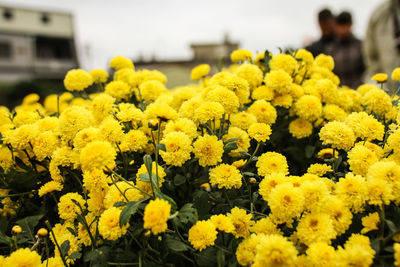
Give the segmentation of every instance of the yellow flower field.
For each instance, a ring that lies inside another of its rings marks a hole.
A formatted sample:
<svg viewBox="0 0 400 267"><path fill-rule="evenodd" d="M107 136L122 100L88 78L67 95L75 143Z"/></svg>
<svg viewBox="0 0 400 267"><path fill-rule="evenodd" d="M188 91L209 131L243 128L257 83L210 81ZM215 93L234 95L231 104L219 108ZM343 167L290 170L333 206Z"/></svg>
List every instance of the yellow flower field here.
<svg viewBox="0 0 400 267"><path fill-rule="evenodd" d="M232 65L211 74L209 65L203 63L192 70L192 84L170 89L166 88L167 76L156 70L136 70L130 59L120 56L111 59L112 76L100 69L87 72L81 69L71 70L65 76L64 84L67 91L60 95L48 95L42 102L37 94L27 95L21 104L11 111L4 107L0 107L0 165L1 169L0 192L0 266L294 266L400 266L400 117L398 95L387 95L386 81L390 78L400 81L400 68L394 70L392 75L380 73L370 78L378 84L364 84L357 88L343 87L333 71L334 61L330 56L320 55L315 58L305 49L285 54L272 55L269 51L256 55L247 50L236 50L231 55Z"/></svg>

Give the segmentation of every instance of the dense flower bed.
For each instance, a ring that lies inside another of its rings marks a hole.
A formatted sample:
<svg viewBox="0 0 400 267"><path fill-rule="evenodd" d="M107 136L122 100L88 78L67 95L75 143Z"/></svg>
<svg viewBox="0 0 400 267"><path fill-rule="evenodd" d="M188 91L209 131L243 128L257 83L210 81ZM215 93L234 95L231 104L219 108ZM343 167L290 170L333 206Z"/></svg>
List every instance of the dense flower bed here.
<svg viewBox="0 0 400 267"><path fill-rule="evenodd" d="M114 72L111 80L104 70L72 70L67 73L64 83L67 93L47 96L42 105L36 94L26 96L21 105L10 111L2 106L0 113L1 148L0 215L0 266L225 266L341 266L400 265L400 148L398 97L385 93L387 74L378 74L373 77L377 84L365 84L355 90L339 86L339 78L333 74L334 63L332 57L321 55L315 58L305 50L273 55L267 51L254 57L249 50L237 50L230 55L234 64L210 76L210 65L200 65L192 70L191 78L197 83L168 90L165 85L168 78L158 71L135 70L132 61L118 55L109 63ZM395 69L390 78L400 81L400 69Z"/></svg>

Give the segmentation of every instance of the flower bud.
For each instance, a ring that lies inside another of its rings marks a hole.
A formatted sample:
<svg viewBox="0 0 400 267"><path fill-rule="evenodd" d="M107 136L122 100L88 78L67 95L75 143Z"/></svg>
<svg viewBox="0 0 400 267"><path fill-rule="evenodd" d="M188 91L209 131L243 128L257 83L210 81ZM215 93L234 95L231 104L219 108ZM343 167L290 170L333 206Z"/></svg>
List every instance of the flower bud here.
<svg viewBox="0 0 400 267"><path fill-rule="evenodd" d="M157 130L158 128L158 121L153 120L149 120L148 125L148 127L152 129L153 130Z"/></svg>
<svg viewBox="0 0 400 267"><path fill-rule="evenodd" d="M258 181L256 179L252 177L252 178L249 179L250 183L254 184Z"/></svg>
<svg viewBox="0 0 400 267"><path fill-rule="evenodd" d="M41 228L37 231L37 235L41 237L44 237L48 235L48 233L47 229L43 228Z"/></svg>
<svg viewBox="0 0 400 267"><path fill-rule="evenodd" d="M21 233L22 232L22 228L18 225L14 225L16 226L13 226L11 231L13 235L14 234L17 235Z"/></svg>

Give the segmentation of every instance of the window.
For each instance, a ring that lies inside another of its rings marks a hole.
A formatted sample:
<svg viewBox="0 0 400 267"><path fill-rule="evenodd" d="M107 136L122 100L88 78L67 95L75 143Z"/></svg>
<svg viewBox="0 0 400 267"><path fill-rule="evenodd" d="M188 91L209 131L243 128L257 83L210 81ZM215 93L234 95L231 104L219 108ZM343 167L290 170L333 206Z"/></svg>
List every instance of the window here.
<svg viewBox="0 0 400 267"><path fill-rule="evenodd" d="M12 11L13 10L8 9L4 9L3 12L3 18L6 20L10 20L12 19L14 15Z"/></svg>
<svg viewBox="0 0 400 267"><path fill-rule="evenodd" d="M44 13L41 15L41 20L43 24L49 24L50 22L50 16L48 14Z"/></svg>
<svg viewBox="0 0 400 267"><path fill-rule="evenodd" d="M10 43L2 41L0 41L0 59L7 59L11 58L11 47Z"/></svg>
<svg viewBox="0 0 400 267"><path fill-rule="evenodd" d="M36 54L37 58L44 59L73 59L73 43L72 39L60 38L45 37L41 36L37 36L35 41L36 47Z"/></svg>

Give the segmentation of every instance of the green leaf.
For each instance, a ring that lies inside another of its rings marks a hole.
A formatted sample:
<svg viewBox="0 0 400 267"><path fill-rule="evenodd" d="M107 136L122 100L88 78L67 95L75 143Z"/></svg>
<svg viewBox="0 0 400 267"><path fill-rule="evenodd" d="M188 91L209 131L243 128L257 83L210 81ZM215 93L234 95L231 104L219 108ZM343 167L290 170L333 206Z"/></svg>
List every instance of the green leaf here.
<svg viewBox="0 0 400 267"><path fill-rule="evenodd" d="M158 150L166 151L166 147L165 144L158 144L157 146Z"/></svg>
<svg viewBox="0 0 400 267"><path fill-rule="evenodd" d="M178 217L180 221L180 222L185 224L189 222L194 223L196 222L198 218L197 214L197 210L194 208L192 203L187 203L179 210Z"/></svg>
<svg viewBox="0 0 400 267"><path fill-rule="evenodd" d="M60 249L60 253L62 257L65 257L70 249L70 244L69 240L66 240L61 244Z"/></svg>
<svg viewBox="0 0 400 267"><path fill-rule="evenodd" d="M117 207L122 207L127 205L127 203L122 201L119 201L113 204L115 205L112 206Z"/></svg>
<svg viewBox="0 0 400 267"><path fill-rule="evenodd" d="M29 216L17 221L16 220L16 224L20 225L23 230L27 235L31 241L35 241L36 240L35 238L34 229L38 223L39 221L43 216L42 214L39 215Z"/></svg>
<svg viewBox="0 0 400 267"><path fill-rule="evenodd" d="M311 159L315 151L316 146L315 148L315 146L307 145L305 148L305 154L306 158L310 159L310 157Z"/></svg>
<svg viewBox="0 0 400 267"><path fill-rule="evenodd" d="M335 165L335 170L333 171L337 172L339 167L342 162L342 156L340 156L336 159L335 163L334 167Z"/></svg>
<svg viewBox="0 0 400 267"><path fill-rule="evenodd" d="M224 250L223 252L220 248L217 252L217 260L218 266L225 266L225 255Z"/></svg>
<svg viewBox="0 0 400 267"><path fill-rule="evenodd" d="M386 219L385 221L388 227L392 233L396 232L397 230L397 228L395 224L390 220Z"/></svg>
<svg viewBox="0 0 400 267"><path fill-rule="evenodd" d="M150 182L150 180L149 173L142 173L144 174L140 174L139 177L141 181L146 182ZM151 179L152 177L153 181L157 179L157 178L156 174L152 173Z"/></svg>
<svg viewBox="0 0 400 267"><path fill-rule="evenodd" d="M252 177L256 176L254 173L250 172L243 172L242 174L246 176L248 176Z"/></svg>
<svg viewBox="0 0 400 267"><path fill-rule="evenodd" d="M197 191L194 197L194 205L198 212L199 219L205 219L205 218L212 207L210 203L209 202L209 198L208 194L204 191Z"/></svg>
<svg viewBox="0 0 400 267"><path fill-rule="evenodd" d="M251 157L251 154L248 154L250 153L243 151L238 152L242 155L249 157Z"/></svg>
<svg viewBox="0 0 400 267"><path fill-rule="evenodd" d="M226 153L230 153L229 152L238 148L238 145L236 143L232 142L233 143L229 143L224 146L224 150Z"/></svg>
<svg viewBox="0 0 400 267"><path fill-rule="evenodd" d="M0 244L3 244L10 245L12 241L12 238L11 238L7 236L1 231L0 232Z"/></svg>
<svg viewBox="0 0 400 267"><path fill-rule="evenodd" d="M239 138L233 138L226 140L224 143L225 145L230 143L235 142L241 139Z"/></svg>
<svg viewBox="0 0 400 267"><path fill-rule="evenodd" d="M150 155L145 155L143 158L144 163L148 172L148 173L152 173L152 159Z"/></svg>
<svg viewBox="0 0 400 267"><path fill-rule="evenodd" d="M380 250L380 239L378 238L376 239L371 242L371 246L376 252L376 254L379 254Z"/></svg>
<svg viewBox="0 0 400 267"><path fill-rule="evenodd" d="M269 63L271 59L271 56L269 50L266 50L265 52L264 59L264 63L267 69L267 72L270 70Z"/></svg>
<svg viewBox="0 0 400 267"><path fill-rule="evenodd" d="M173 251L178 252L184 251L188 250L188 246L183 242L170 236L167 236L165 243L167 247Z"/></svg>
<svg viewBox="0 0 400 267"><path fill-rule="evenodd" d="M74 230L70 227L67 227L67 229L72 235L76 236L76 234Z"/></svg>
<svg viewBox="0 0 400 267"><path fill-rule="evenodd" d="M69 259L73 260L81 258L82 254L79 252L76 252L72 253L72 254L68 256L68 260Z"/></svg>
<svg viewBox="0 0 400 267"><path fill-rule="evenodd" d="M132 201L128 202L126 206L122 211L120 215L120 225L121 227L129 222L130 218L137 212L140 203L148 199L147 197L146 199L145 199L138 201Z"/></svg>
<svg viewBox="0 0 400 267"><path fill-rule="evenodd" d="M186 177L180 174L179 174L175 176L174 179L174 184L177 186L179 186L185 183L186 181Z"/></svg>

